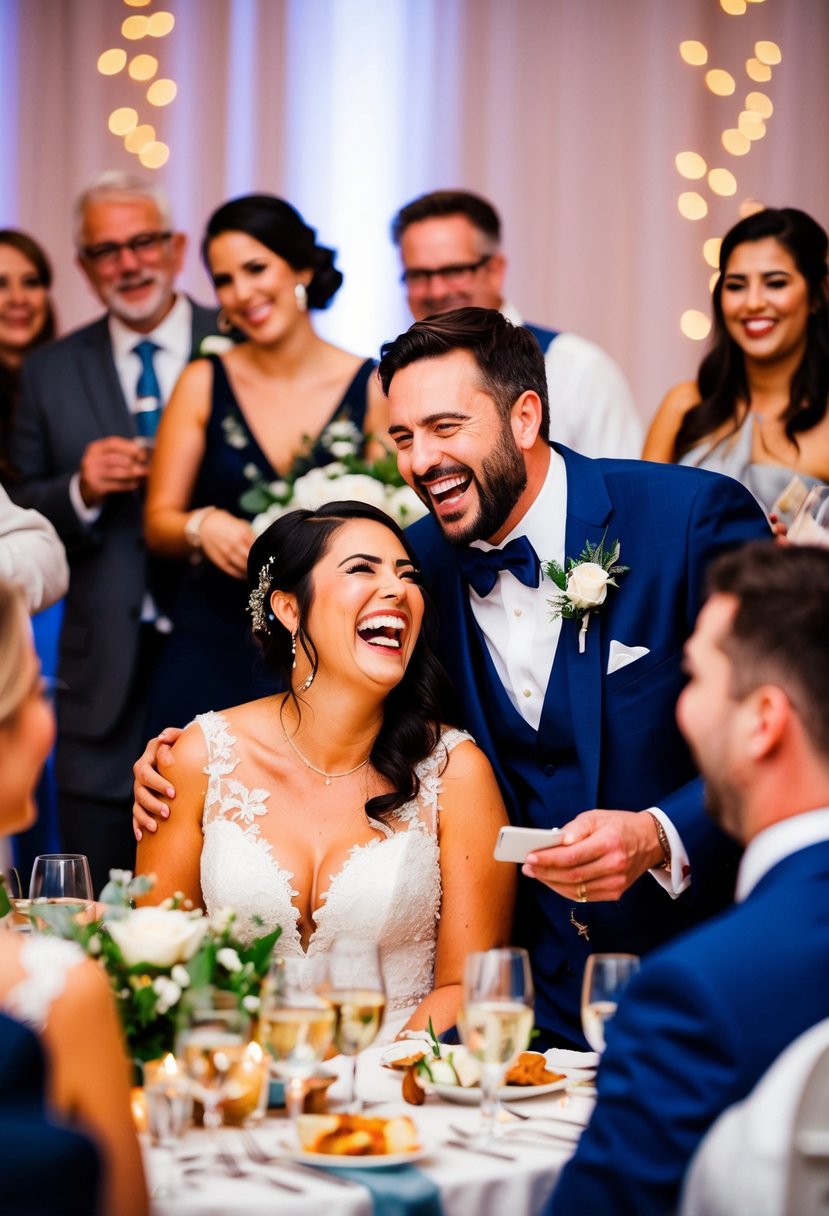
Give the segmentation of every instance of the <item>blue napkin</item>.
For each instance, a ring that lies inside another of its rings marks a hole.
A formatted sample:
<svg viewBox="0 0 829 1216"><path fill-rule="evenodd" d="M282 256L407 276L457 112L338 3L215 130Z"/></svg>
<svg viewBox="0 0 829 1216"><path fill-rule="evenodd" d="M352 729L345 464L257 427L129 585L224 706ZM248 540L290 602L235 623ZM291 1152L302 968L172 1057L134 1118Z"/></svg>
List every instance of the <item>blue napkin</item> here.
<svg viewBox="0 0 829 1216"><path fill-rule="evenodd" d="M414 1166L393 1166L385 1168L359 1169L340 1168L330 1169L333 1173L363 1186L371 1193L375 1216L444 1216L438 1188L428 1175Z"/></svg>

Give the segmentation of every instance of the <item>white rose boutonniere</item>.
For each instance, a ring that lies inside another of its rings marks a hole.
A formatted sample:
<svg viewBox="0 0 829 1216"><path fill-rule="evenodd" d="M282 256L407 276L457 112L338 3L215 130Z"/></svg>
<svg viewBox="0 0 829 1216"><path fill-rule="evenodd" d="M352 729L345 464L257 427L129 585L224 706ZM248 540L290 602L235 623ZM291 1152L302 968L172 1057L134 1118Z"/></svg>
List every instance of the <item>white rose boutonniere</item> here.
<svg viewBox="0 0 829 1216"><path fill-rule="evenodd" d="M620 542L614 541L605 547L605 536L594 546L587 540L579 559L568 559L566 571L558 562L552 561L544 564L544 571L561 591L549 602L554 620L558 618L578 620L582 623L579 632L579 653L585 653L586 635L591 612L597 611L605 601L610 587L618 587L616 577L627 572L630 567L619 564Z"/></svg>

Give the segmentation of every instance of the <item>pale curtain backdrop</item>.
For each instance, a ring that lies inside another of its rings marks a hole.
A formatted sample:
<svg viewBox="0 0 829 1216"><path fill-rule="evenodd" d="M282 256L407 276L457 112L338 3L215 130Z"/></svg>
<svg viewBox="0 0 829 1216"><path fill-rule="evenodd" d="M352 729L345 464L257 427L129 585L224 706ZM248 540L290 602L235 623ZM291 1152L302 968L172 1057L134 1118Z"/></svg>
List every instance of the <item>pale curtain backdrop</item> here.
<svg viewBox="0 0 829 1216"><path fill-rule="evenodd" d="M802 207L829 224L829 72L829 3L825 0L765 0L732 17L714 0L166 0L136 10L117 0L0 0L0 224L19 224L45 244L55 264L59 321L66 331L100 311L72 261L71 200L92 176L106 168L140 167L107 128L108 113L120 105L135 105L172 150L168 163L154 174L172 194L177 224L192 237L183 285L203 301L213 297L196 250L206 216L224 198L255 190L275 192L292 201L338 254L346 282L319 328L354 351L372 354L409 322L388 222L397 207L425 190L459 185L488 195L503 214L509 295L528 319L571 330L599 342L621 363L646 421L669 385L693 373L705 346L681 335L678 322L685 309L709 310L709 269L701 257L702 242L730 227L744 198ZM143 98L146 86L96 72L98 54L114 46L157 55L160 75L177 81L177 99L152 115ZM764 89L775 106L765 135L744 158L727 155L719 142L722 129L733 127L749 90ZM685 149L701 153L710 167L729 167L738 180L737 194L725 199L679 177L674 156ZM163 9L173 12L176 25L169 37L128 44L119 33L125 16ZM743 67L760 39L778 42L783 56L767 86L750 82ZM676 204L682 190L699 189L710 205L705 220L682 219ZM703 84L710 67L726 68L737 81L734 96L716 97ZM683 39L698 39L710 48L707 68L688 66L678 52Z"/></svg>

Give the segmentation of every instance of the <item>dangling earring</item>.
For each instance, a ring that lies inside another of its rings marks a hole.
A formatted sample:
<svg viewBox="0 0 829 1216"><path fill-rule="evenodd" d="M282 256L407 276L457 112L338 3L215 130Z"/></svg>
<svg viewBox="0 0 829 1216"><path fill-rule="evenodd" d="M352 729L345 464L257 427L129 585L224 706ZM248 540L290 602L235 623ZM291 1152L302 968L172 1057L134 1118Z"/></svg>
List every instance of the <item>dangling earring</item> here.
<svg viewBox="0 0 829 1216"><path fill-rule="evenodd" d="M300 693L306 692L312 684L314 680L316 672L312 669L309 673L305 680L299 687L297 691Z"/></svg>
<svg viewBox="0 0 829 1216"><path fill-rule="evenodd" d="M296 661L296 630L294 630L291 635L292 641L291 649L292 657L292 669L296 669L297 664Z"/></svg>
<svg viewBox="0 0 829 1216"><path fill-rule="evenodd" d="M217 327L222 334L227 334L233 331L233 325L229 320L223 309L219 309L217 317Z"/></svg>
<svg viewBox="0 0 829 1216"><path fill-rule="evenodd" d="M304 313L307 309L308 299L306 286L301 282L296 282L294 289L297 310Z"/></svg>

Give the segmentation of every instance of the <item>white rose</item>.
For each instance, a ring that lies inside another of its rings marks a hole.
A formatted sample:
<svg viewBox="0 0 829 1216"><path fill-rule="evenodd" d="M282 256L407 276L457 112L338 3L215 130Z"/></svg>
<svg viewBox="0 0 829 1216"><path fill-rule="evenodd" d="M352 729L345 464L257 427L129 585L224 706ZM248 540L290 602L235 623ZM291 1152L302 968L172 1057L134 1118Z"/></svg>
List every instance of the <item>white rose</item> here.
<svg viewBox="0 0 829 1216"><path fill-rule="evenodd" d="M577 608L589 610L603 604L607 594L607 585L610 577L607 571L595 562L583 562L572 569L568 574L566 593L568 598Z"/></svg>
<svg viewBox="0 0 829 1216"><path fill-rule="evenodd" d="M224 947L218 951L216 956L217 962L229 972L237 972L242 970L242 964L236 951L229 947Z"/></svg>
<svg viewBox="0 0 829 1216"><path fill-rule="evenodd" d="M386 510L386 490L384 484L367 474L347 474L328 484L327 489L328 493L324 501L328 502L344 500L353 500L372 505L382 510Z"/></svg>
<svg viewBox="0 0 829 1216"><path fill-rule="evenodd" d="M327 500L324 496L327 491L328 476L324 469L319 467L313 469L296 480L293 487L292 507L314 510Z"/></svg>
<svg viewBox="0 0 829 1216"><path fill-rule="evenodd" d="M208 927L206 919L177 910L167 910L157 907L142 907L135 910L125 919L107 922L108 931L119 948L128 966L144 963L157 967L169 967L189 960L199 947Z"/></svg>

